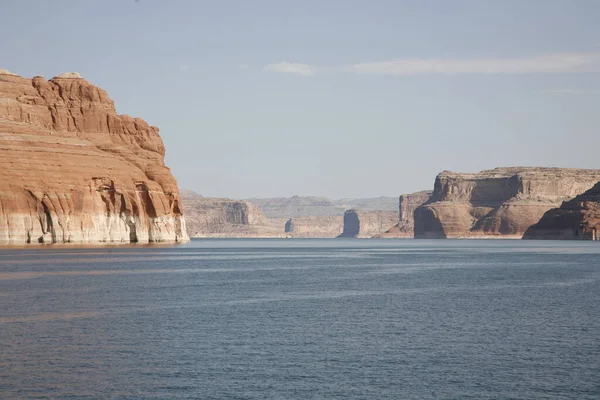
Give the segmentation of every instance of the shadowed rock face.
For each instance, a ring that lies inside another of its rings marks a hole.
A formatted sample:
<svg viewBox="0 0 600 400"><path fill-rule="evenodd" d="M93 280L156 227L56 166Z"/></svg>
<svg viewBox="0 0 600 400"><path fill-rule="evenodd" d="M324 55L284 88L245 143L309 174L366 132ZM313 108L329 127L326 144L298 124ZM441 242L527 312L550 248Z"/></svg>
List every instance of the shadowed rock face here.
<svg viewBox="0 0 600 400"><path fill-rule="evenodd" d="M164 163L164 146L157 129L140 119L117 114L113 103L105 91L92 85L75 73L63 74L48 81L41 77L28 79L0 70L0 168L2 175L0 182L0 244L48 243L171 242L188 240L177 183Z"/></svg>
<svg viewBox="0 0 600 400"><path fill-rule="evenodd" d="M522 167L498 168L471 174L455 173L444 171L437 176L432 196L430 200L415 210L415 238L486 237L521 237L529 227L539 221L546 211L557 206L592 187L600 178L600 170Z"/></svg>
<svg viewBox="0 0 600 400"><path fill-rule="evenodd" d="M292 219L289 219L285 224L285 232L288 233L293 233L295 227Z"/></svg>
<svg viewBox="0 0 600 400"><path fill-rule="evenodd" d="M599 240L598 234L600 233L600 182L589 190L564 203L558 208L552 209L546 212L539 222L529 227L522 238L527 239L582 240Z"/></svg>
<svg viewBox="0 0 600 400"><path fill-rule="evenodd" d="M357 210L349 210L344 213L343 226L343 231L340 237L358 237L360 230L360 219L359 214Z"/></svg>
<svg viewBox="0 0 600 400"><path fill-rule="evenodd" d="M410 238L414 237L414 211L420 206L430 199L432 191L421 191L410 194L404 194L399 197L399 221L393 227L382 233L375 235L376 238Z"/></svg>
<svg viewBox="0 0 600 400"><path fill-rule="evenodd" d="M349 210L344 213L344 220L343 231L340 237L352 237L369 238L385 232L394 226L398 220L398 213L387 211L375 211Z"/></svg>
<svg viewBox="0 0 600 400"><path fill-rule="evenodd" d="M414 210L429 200L432 194L432 191L422 191L410 194L404 194L399 197L399 229L400 231L412 234L414 230Z"/></svg>

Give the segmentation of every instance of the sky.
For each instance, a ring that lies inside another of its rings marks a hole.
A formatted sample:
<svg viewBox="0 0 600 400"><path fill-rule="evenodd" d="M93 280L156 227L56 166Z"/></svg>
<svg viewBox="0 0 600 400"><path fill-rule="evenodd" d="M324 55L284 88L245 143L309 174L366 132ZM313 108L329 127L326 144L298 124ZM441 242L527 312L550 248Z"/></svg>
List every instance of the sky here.
<svg viewBox="0 0 600 400"><path fill-rule="evenodd" d="M63 72L77 71L88 81L107 90L120 113L142 118L159 128L167 150L166 161L181 186L208 196L241 198L304 195L326 196L331 198L392 196L432 188L436 174L443 170L470 172L502 166L543 166L597 168L600 129L600 1L590 0L141 0L0 0L0 68L28 77L43 75L48 79Z"/></svg>

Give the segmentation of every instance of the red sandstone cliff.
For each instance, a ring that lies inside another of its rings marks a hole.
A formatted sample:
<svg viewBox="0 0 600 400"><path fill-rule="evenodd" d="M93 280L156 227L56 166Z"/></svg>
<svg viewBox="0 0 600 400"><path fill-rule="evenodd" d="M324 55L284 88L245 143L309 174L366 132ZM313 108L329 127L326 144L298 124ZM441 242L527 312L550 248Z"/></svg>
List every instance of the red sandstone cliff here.
<svg viewBox="0 0 600 400"><path fill-rule="evenodd" d="M113 102L105 91L92 85L75 73L63 74L48 81L41 77L27 79L0 69L0 244L42 243L171 242L188 240L177 184L169 169L164 164L164 146L156 127L149 126L144 120L117 114Z"/></svg>

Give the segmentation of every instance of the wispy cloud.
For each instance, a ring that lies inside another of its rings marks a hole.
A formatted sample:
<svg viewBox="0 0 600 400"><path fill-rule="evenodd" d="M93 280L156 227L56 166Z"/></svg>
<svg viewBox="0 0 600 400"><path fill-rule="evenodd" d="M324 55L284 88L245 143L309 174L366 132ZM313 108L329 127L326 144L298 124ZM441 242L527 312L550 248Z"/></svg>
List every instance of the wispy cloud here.
<svg viewBox="0 0 600 400"><path fill-rule="evenodd" d="M189 65L185 64L183 64L179 66L179 70L181 71L185 71L189 69L190 68Z"/></svg>
<svg viewBox="0 0 600 400"><path fill-rule="evenodd" d="M238 68L241 70L244 70L249 68L249 65L247 64L240 64Z"/></svg>
<svg viewBox="0 0 600 400"><path fill-rule="evenodd" d="M600 94L600 90L592 90L578 89L568 88L564 88L562 89L551 89L543 90L544 93L563 94L572 94L576 95L581 94Z"/></svg>
<svg viewBox="0 0 600 400"><path fill-rule="evenodd" d="M600 53L559 53L519 58L483 58L461 59L452 58L444 59L402 59L390 61L359 63L348 67L349 71L360 73L394 75L433 74L521 74L546 73L587 72L600 69Z"/></svg>
<svg viewBox="0 0 600 400"><path fill-rule="evenodd" d="M404 58L385 61L365 62L332 68L299 63L282 62L267 65L263 70L308 76L312 76L319 72L345 72L365 74L373 74L397 76L427 74L523 74L556 73L600 72L600 53L555 53L525 57L501 58Z"/></svg>
<svg viewBox="0 0 600 400"><path fill-rule="evenodd" d="M315 75L315 67L311 65L307 64L296 63L284 61L285 62L281 62L273 64L269 64L262 69L267 71L300 75L305 76L311 76Z"/></svg>

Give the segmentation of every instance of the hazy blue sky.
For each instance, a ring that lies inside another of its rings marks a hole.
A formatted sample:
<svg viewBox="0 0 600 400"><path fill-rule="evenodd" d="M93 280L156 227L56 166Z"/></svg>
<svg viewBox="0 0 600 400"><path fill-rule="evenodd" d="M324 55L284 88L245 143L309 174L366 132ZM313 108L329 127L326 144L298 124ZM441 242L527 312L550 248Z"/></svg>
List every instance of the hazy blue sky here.
<svg viewBox="0 0 600 400"><path fill-rule="evenodd" d="M107 90L116 103L118 112L140 117L159 127L167 149L166 161L181 185L206 195L234 197L308 195L339 197L391 196L432 187L435 175L443 169L466 172L502 166L529 165L599 168L600 121L600 0L441 0L437 1L365 0L216 0L212 1L144 0L82 1L0 0L0 67L27 77L40 74L49 78L65 71L77 71L91 82Z"/></svg>

